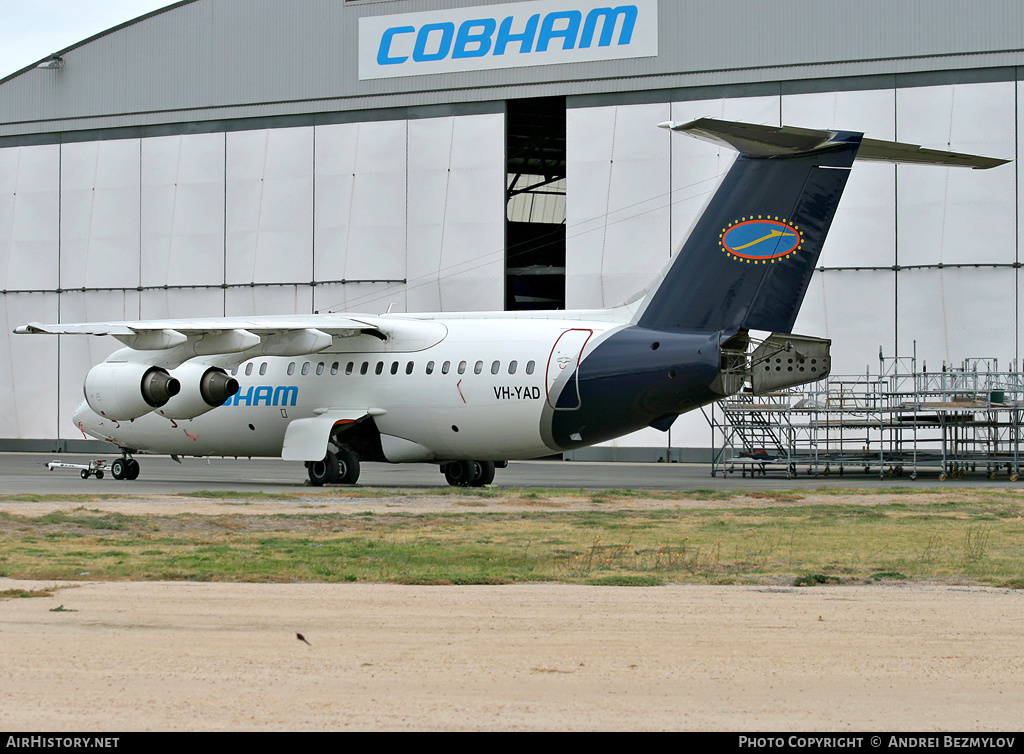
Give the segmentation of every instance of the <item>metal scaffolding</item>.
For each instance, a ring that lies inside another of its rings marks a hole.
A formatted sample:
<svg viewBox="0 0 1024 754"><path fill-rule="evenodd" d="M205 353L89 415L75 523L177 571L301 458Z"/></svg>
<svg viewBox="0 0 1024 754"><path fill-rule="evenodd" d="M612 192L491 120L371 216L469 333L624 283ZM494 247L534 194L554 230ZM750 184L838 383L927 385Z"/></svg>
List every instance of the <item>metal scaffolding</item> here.
<svg viewBox="0 0 1024 754"><path fill-rule="evenodd" d="M705 414L716 436L711 476L740 472L745 477L781 470L789 479L802 472L815 476L863 471L884 477L909 475L914 480L921 468L935 468L941 481L981 470L994 480L1002 472L1016 482L1021 468L1019 447L1024 406L1024 377L1012 363L1010 371L1000 371L996 358L969 358L954 368L944 364L941 371L918 370L916 357L885 357L879 352L879 373L854 376L830 376L818 382L757 395L747 386Z"/></svg>

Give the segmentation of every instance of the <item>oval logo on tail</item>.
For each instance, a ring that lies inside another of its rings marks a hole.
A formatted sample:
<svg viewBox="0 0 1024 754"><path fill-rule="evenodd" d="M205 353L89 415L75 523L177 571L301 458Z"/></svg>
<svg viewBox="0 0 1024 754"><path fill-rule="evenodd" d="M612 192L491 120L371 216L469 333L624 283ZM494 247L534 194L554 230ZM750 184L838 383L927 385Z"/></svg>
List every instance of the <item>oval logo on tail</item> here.
<svg viewBox="0 0 1024 754"><path fill-rule="evenodd" d="M803 240L798 227L789 224L785 218L758 216L742 219L731 224L720 233L720 244L722 250L734 258L751 263L773 263L799 250Z"/></svg>

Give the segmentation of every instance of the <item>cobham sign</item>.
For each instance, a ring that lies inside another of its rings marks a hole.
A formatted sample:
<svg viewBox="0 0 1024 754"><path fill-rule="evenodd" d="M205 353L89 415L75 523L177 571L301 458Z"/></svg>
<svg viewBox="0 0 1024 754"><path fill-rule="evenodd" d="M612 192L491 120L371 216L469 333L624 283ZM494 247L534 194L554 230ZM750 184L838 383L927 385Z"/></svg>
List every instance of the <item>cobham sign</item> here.
<svg viewBox="0 0 1024 754"><path fill-rule="evenodd" d="M538 0L528 2L361 18L359 24L359 78L368 79L657 56L658 51L657 0L634 0L630 3L616 5L598 0Z"/></svg>

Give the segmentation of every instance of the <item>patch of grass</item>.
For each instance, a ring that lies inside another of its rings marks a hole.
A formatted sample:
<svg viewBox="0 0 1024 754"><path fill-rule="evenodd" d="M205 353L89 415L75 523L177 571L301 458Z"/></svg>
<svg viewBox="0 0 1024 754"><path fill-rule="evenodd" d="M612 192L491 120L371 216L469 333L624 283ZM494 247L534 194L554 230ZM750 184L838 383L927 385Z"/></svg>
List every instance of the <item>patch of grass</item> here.
<svg viewBox="0 0 1024 754"><path fill-rule="evenodd" d="M797 577L793 582L793 586L814 586L830 584L837 584L841 583L841 578L820 573L814 573L812 574L807 574Z"/></svg>
<svg viewBox="0 0 1024 754"><path fill-rule="evenodd" d="M44 590L9 589L0 591L0 599L32 598L41 597L52 597L54 593L50 591Z"/></svg>
<svg viewBox="0 0 1024 754"><path fill-rule="evenodd" d="M875 581L892 580L899 580L904 581L909 580L909 576L904 573L897 571L879 571L871 574L870 578Z"/></svg>
<svg viewBox="0 0 1024 754"><path fill-rule="evenodd" d="M260 492L251 492L216 490L199 490L200 491L174 493L176 497L208 499L245 500L271 500L292 499L302 499L301 497L292 493L284 493L280 494Z"/></svg>
<svg viewBox="0 0 1024 754"><path fill-rule="evenodd" d="M847 500L837 496L825 504L811 503L792 492L764 492L773 505L754 504L749 493L717 492L701 506L674 506L672 502L695 499L689 492L633 493L617 498L620 493L488 490L451 499L469 507L443 513L373 512L345 513L321 504L293 514L232 513L128 516L108 512L96 505L33 516L8 514L0 517L0 559L4 575L17 578L131 580L188 579L206 581L372 581L425 584L496 584L542 580L561 582L617 584L692 583L783 583L823 574L850 584L889 579L1008 585L1024 571L1024 496L960 495L935 500L935 493L893 504L885 498ZM533 508L532 504L567 499L568 494L604 500L597 509ZM478 506L497 494L508 500L521 493L528 504L516 512ZM438 495L436 490L388 491L388 501ZM669 502L649 509L632 501L656 497ZM297 495L301 500L328 500L341 491L331 490L329 496ZM361 491L347 490L351 500Z"/></svg>
<svg viewBox="0 0 1024 754"><path fill-rule="evenodd" d="M598 586L642 587L651 587L664 585L665 579L653 576L643 576L615 575L589 579L584 582L589 585Z"/></svg>

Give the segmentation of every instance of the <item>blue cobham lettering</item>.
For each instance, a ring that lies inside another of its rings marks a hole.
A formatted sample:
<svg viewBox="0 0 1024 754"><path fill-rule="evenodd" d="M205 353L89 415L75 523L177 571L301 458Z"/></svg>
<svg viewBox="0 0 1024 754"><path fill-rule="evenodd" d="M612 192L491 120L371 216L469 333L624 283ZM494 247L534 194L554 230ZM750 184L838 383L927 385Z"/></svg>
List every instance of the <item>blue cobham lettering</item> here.
<svg viewBox="0 0 1024 754"><path fill-rule="evenodd" d="M413 60L417 62L427 62L445 59L449 54L455 32L455 25L449 21L444 23L428 24L421 27L417 35L415 46L413 52ZM426 52L431 34L438 31L442 34L437 42L437 50L430 53Z"/></svg>
<svg viewBox="0 0 1024 754"><path fill-rule="evenodd" d="M528 19L522 33L512 33L512 26L515 18L511 16L505 18L501 23L494 44L493 56L499 56L504 55L509 44L519 44L518 53L524 54L532 52L536 33L540 19L540 14L534 14Z"/></svg>
<svg viewBox="0 0 1024 754"><path fill-rule="evenodd" d="M394 37L400 34L404 34L415 33L415 27L409 26L402 26L389 28L383 33L377 56L377 61L378 65L393 65L402 63L408 60L408 56L390 56L390 50Z"/></svg>
<svg viewBox="0 0 1024 754"><path fill-rule="evenodd" d="M466 21L461 24L456 35L452 56L453 59L480 57L487 55L491 48L493 35L496 27L496 19L486 18Z"/></svg>
<svg viewBox="0 0 1024 754"><path fill-rule="evenodd" d="M222 406L236 406L243 405L253 407L262 405L275 407L280 406L296 406L298 395L298 387L293 385L289 386L280 386L262 385L258 386L250 385L244 392L240 390L226 401Z"/></svg>
<svg viewBox="0 0 1024 754"><path fill-rule="evenodd" d="M594 8L585 14L576 9L554 11L546 14L534 13L524 20L513 15L465 20L458 25L451 21L428 23L418 27L410 25L389 27L381 34L376 57L378 66L393 66L408 62L427 63L448 59L452 60L526 54L540 52L581 50L596 47L625 46L632 44L640 10L635 4Z"/></svg>
<svg viewBox="0 0 1024 754"><path fill-rule="evenodd" d="M579 49L585 49L591 46L598 21L603 21L598 46L603 47L610 46L619 17L623 17L623 23L618 39L617 45L628 45L631 41L637 19L638 11L634 5L611 8L600 8L592 10L587 16L580 38Z"/></svg>
<svg viewBox="0 0 1024 754"><path fill-rule="evenodd" d="M298 386L279 386L274 390L273 401L273 406L295 406L298 394Z"/></svg>
<svg viewBox="0 0 1024 754"><path fill-rule="evenodd" d="M571 50L575 48L577 37L582 19L582 14L578 10L555 12L547 14L542 22L536 48L540 52L548 51L548 45L555 39L562 38L562 50ZM555 25L559 22L565 22L564 26L560 24L558 29Z"/></svg>

